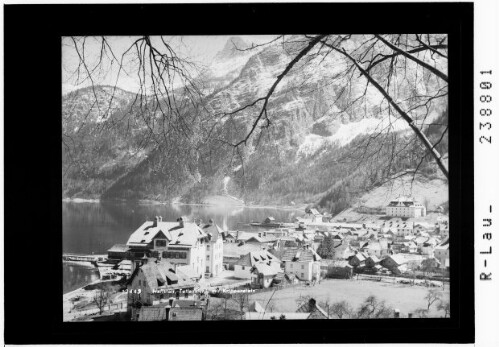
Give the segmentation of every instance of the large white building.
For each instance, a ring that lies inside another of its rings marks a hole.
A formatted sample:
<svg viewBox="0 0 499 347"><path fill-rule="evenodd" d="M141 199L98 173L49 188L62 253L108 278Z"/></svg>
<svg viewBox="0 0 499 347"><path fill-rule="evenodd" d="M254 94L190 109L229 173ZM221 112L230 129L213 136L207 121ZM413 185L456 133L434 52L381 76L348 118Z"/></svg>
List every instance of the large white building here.
<svg viewBox="0 0 499 347"><path fill-rule="evenodd" d="M416 202L412 197L402 197L392 200L386 207L386 215L394 217L426 217L426 210L425 206L420 203Z"/></svg>
<svg viewBox="0 0 499 347"><path fill-rule="evenodd" d="M127 244L134 259L134 269L140 260L141 255L145 257L150 256L165 259L174 266L189 266L199 278L203 277L206 269L206 264L207 244L210 243L208 234L200 227L194 223L190 222L184 222L181 217L175 222L163 222L160 216L153 221L147 221L136 230L129 238Z"/></svg>
<svg viewBox="0 0 499 347"><path fill-rule="evenodd" d="M209 240L206 245L206 265L205 274L209 277L215 277L219 275L223 270L223 231L217 224L210 220L208 224L203 227L203 231L208 235Z"/></svg>

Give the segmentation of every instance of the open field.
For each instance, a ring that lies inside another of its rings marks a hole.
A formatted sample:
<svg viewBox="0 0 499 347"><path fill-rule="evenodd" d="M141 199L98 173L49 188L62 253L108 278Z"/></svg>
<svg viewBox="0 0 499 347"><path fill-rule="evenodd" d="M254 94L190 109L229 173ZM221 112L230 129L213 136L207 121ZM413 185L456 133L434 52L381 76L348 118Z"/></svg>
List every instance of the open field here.
<svg viewBox="0 0 499 347"><path fill-rule="evenodd" d="M384 207L395 197L402 195L411 195L422 203L426 199L428 202L428 209L433 210L449 200L449 191L447 181L438 175L438 177L428 178L418 174L413 182L413 175L403 176L399 178L391 180L383 185L368 192L361 197L362 205L369 207Z"/></svg>
<svg viewBox="0 0 499 347"><path fill-rule="evenodd" d="M419 308L426 308L426 302L425 297L429 288L418 286L414 286L399 284L357 280L328 279L312 287L299 286L282 289L276 291L272 298L273 307L275 312L295 312L298 307L295 300L301 296L311 296L319 303L329 299L330 303L345 300L356 309L369 295L373 295L377 296L379 300L385 300L387 305L395 309L399 309L402 317L407 317L407 314L413 312ZM274 291L269 291L250 295L250 302L258 301L264 308ZM437 302L430 308L429 317L443 317L443 311L436 311ZM445 286L443 293L443 300L449 300L449 287Z"/></svg>

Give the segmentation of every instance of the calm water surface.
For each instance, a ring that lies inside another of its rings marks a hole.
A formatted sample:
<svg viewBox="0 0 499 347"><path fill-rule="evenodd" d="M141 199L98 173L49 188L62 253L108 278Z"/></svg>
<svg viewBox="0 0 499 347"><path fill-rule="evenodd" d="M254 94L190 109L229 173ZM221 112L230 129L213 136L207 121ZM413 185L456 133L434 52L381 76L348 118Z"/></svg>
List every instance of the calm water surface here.
<svg viewBox="0 0 499 347"><path fill-rule="evenodd" d="M281 222L292 222L296 216L302 216L305 212L270 208L226 207L183 205L142 205L130 203L83 203L63 202L63 252L68 253L93 254L106 254L108 249L116 243L126 243L130 234L147 220L153 220L155 216L162 216L163 221L174 221L181 216L192 222L195 218L201 218L206 223L211 217L219 226L229 230L259 230L244 224L256 221L262 221L268 216L272 216ZM76 266L63 265L63 275L64 293L80 287L97 279L99 274L95 270Z"/></svg>

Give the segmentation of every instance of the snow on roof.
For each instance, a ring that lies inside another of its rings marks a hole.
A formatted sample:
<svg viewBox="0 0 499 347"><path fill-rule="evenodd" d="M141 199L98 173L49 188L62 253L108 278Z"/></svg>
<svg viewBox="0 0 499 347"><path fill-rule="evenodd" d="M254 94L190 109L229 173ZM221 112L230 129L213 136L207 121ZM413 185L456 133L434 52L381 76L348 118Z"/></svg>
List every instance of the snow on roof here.
<svg viewBox="0 0 499 347"><path fill-rule="evenodd" d="M215 223L211 223L213 224L208 224L204 226L203 225L203 230L209 237L211 242L215 242L217 241L219 237L223 237L224 233L224 231Z"/></svg>
<svg viewBox="0 0 499 347"><path fill-rule="evenodd" d="M258 262L252 267L255 269L260 273L264 275L265 276L272 276L277 275L280 269L279 269L275 266L272 265L272 262L268 261L270 262Z"/></svg>
<svg viewBox="0 0 499 347"><path fill-rule="evenodd" d="M257 264L258 263L265 262L276 262L280 263L281 262L276 256L265 250L262 250L258 251L253 251L249 253L242 256L241 257L234 265L249 266L253 266Z"/></svg>
<svg viewBox="0 0 499 347"><path fill-rule="evenodd" d="M321 258L314 250L310 249L290 249L285 252L282 258L282 261L317 261L321 260Z"/></svg>
<svg viewBox="0 0 499 347"><path fill-rule="evenodd" d="M188 265L184 265L182 266L177 266L176 271L179 275L184 275L184 277L192 279L193 278L197 278L199 277L192 267L193 266Z"/></svg>
<svg viewBox="0 0 499 347"><path fill-rule="evenodd" d="M391 258L397 265L401 265L407 262L407 259L403 257L399 252L398 254L390 255L389 258Z"/></svg>
<svg viewBox="0 0 499 347"><path fill-rule="evenodd" d="M130 249L129 248L126 244L116 244L111 247L111 248L106 251L109 252L126 252Z"/></svg>
<svg viewBox="0 0 499 347"><path fill-rule="evenodd" d="M175 272L173 265L164 259L160 260L153 260L151 257L148 262L139 267L137 271L142 272L148 284L151 289L156 289L163 286L169 286L168 282L173 283L171 282L181 285L185 285L194 284L194 282L181 273ZM136 275L134 274L132 278Z"/></svg>
<svg viewBox="0 0 499 347"><path fill-rule="evenodd" d="M239 256L247 254L253 251L258 251L262 249L260 245L250 244L225 243L223 246L223 255L227 257L234 256L241 257Z"/></svg>
<svg viewBox="0 0 499 347"><path fill-rule="evenodd" d="M156 222L147 221L138 228L129 238L126 246L141 246L149 244L160 232L166 237L170 245L194 246L199 239L207 236L207 234L198 226L194 223L190 222L184 222L182 228L178 222L164 222L160 221Z"/></svg>

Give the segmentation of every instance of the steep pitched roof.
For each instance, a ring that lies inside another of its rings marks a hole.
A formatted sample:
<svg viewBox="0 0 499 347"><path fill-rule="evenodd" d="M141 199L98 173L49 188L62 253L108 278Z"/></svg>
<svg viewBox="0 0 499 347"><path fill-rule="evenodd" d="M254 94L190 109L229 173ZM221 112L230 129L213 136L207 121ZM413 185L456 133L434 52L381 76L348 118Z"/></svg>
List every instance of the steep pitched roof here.
<svg viewBox="0 0 499 347"><path fill-rule="evenodd" d="M363 253L359 252L355 254L354 257L355 258L356 258L361 262L366 260L366 256Z"/></svg>
<svg viewBox="0 0 499 347"><path fill-rule="evenodd" d="M176 270L177 274L184 277L188 279L192 279L200 277L198 275L190 265L184 265L182 266L177 266Z"/></svg>
<svg viewBox="0 0 499 347"><path fill-rule="evenodd" d="M298 308L297 313L319 313L319 315L325 317L323 318L328 318L328 315L326 311L317 304L316 304L314 299L310 299L310 301L306 303L305 303L300 307Z"/></svg>
<svg viewBox="0 0 499 347"><path fill-rule="evenodd" d="M255 271L255 270L259 273L263 274L265 276L276 276L280 269L276 266L272 266L272 262L268 261L270 262L262 262L256 263L253 267L253 271Z"/></svg>
<svg viewBox="0 0 499 347"><path fill-rule="evenodd" d="M164 285L165 283L168 284L168 280L174 282L179 281L175 274L173 265L165 260L155 261L151 259L147 263L142 265L139 269L143 274L148 284L151 289L156 289L159 287ZM170 276L171 273L174 276Z"/></svg>
<svg viewBox="0 0 499 347"><path fill-rule="evenodd" d="M405 197L401 196L391 201L388 206L392 207L393 206L406 206L406 207L414 205L414 199L411 197Z"/></svg>
<svg viewBox="0 0 499 347"><path fill-rule="evenodd" d="M405 258L399 253L399 254L390 255L389 258L390 258L395 262L397 266L399 266L403 264L407 263L408 260Z"/></svg>
<svg viewBox="0 0 499 347"><path fill-rule="evenodd" d="M246 238L246 242L253 242L255 241L261 243L266 243L276 241L277 239L274 235L260 236L257 235L259 234L254 234L256 235L253 235L247 239Z"/></svg>
<svg viewBox="0 0 499 347"><path fill-rule="evenodd" d="M370 259L375 263L379 263L380 261L380 259L375 255L371 255L366 259Z"/></svg>
<svg viewBox="0 0 499 347"><path fill-rule="evenodd" d="M126 246L143 246L149 244L161 232L164 236L169 241L169 245L174 245L191 246L195 245L198 239L207 237L207 234L198 226L194 223L190 222L184 222L182 228L178 222L165 222L161 221L157 222L153 222L147 221L140 226L129 238Z"/></svg>
<svg viewBox="0 0 499 347"><path fill-rule="evenodd" d="M294 249L286 250L282 257L282 261L317 261L321 260L321 257L313 250L309 248L307 249Z"/></svg>
<svg viewBox="0 0 499 347"><path fill-rule="evenodd" d="M129 247L125 244L116 244L111 247L111 248L106 251L109 252L125 252L129 251Z"/></svg>
<svg viewBox="0 0 499 347"><path fill-rule="evenodd" d="M131 282L138 272L142 272L148 285L152 290L157 289L160 287L174 285L193 285L196 283L187 276L181 272L175 270L172 264L165 260L156 260L150 259L147 263L138 268L136 272L135 271L130 280Z"/></svg>
<svg viewBox="0 0 499 347"><path fill-rule="evenodd" d="M266 311L264 309L258 301L254 301L254 302L250 304L249 309L250 312L262 312Z"/></svg>
<svg viewBox="0 0 499 347"><path fill-rule="evenodd" d="M234 265L249 266L253 266L258 263L265 262L276 262L280 263L281 261L275 256L269 252L264 250L259 250L261 251L253 251L249 253L242 256L241 257Z"/></svg>
<svg viewBox="0 0 499 347"><path fill-rule="evenodd" d="M208 224L204 226L203 225L203 230L208 236L211 242L217 242L219 238L223 238L224 232L216 223L211 223L213 224Z"/></svg>

